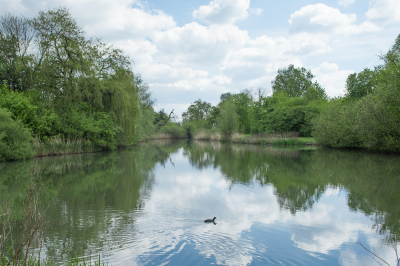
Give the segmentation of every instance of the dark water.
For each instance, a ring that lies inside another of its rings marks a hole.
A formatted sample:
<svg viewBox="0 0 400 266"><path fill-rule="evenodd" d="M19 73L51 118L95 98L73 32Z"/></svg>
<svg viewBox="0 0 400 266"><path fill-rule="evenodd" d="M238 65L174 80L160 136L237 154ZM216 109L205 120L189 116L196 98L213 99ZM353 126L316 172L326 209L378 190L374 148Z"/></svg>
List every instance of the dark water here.
<svg viewBox="0 0 400 266"><path fill-rule="evenodd" d="M396 253L392 246L400 231L400 156L326 150L286 150L246 145L223 145L216 142L156 141L127 150L115 152L42 158L24 162L4 163L0 165L0 200L7 199L17 204L19 196L28 190L30 177L40 178L43 186L40 204L47 207L47 216L50 222L42 253L59 261L77 256L86 258L99 255L111 265L370 265L379 265L367 251L357 244L357 240L392 265L396 265ZM203 219L217 217L216 224L204 224Z"/></svg>

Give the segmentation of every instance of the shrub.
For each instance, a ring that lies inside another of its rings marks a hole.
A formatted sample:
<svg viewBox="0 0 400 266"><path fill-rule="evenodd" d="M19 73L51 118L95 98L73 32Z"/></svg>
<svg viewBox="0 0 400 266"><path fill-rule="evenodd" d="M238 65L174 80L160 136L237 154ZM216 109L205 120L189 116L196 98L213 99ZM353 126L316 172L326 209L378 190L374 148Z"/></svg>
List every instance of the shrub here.
<svg viewBox="0 0 400 266"><path fill-rule="evenodd" d="M320 116L315 119L314 124L314 131L313 135L318 143L330 147L339 148L362 147L362 142L356 122L357 120L355 116L354 107L349 104L346 104L342 102L336 102L338 103L333 103L323 111L321 112Z"/></svg>
<svg viewBox="0 0 400 266"><path fill-rule="evenodd" d="M9 160L25 159L33 156L33 153L30 141L31 141L31 135L29 131L23 124L21 121L12 119L12 114L5 109L0 108L0 161Z"/></svg>
<svg viewBox="0 0 400 266"><path fill-rule="evenodd" d="M282 107L277 109L269 114L266 119L267 122L266 127L266 133L281 132L298 132L301 136L306 137L310 137L312 132L312 120L319 115L319 109L315 107L305 106L295 106L293 107Z"/></svg>
<svg viewBox="0 0 400 266"><path fill-rule="evenodd" d="M93 142L95 146L106 150L109 149L115 149L117 146L117 141L116 137L118 133L122 130L114 125L114 123L109 114L102 112L97 112L91 113L87 111L82 111L77 109L73 109L69 112L62 114L63 125L62 132L65 139L73 140L82 139L87 139Z"/></svg>
<svg viewBox="0 0 400 266"><path fill-rule="evenodd" d="M58 116L51 109L47 109L44 107L40 108L36 105L27 97L23 93L10 91L8 89L4 89L0 91L1 96L0 99L0 108L6 108L12 115L12 119L19 119L27 128L31 129L32 133L37 136L42 140L46 140L50 137L57 135L59 132L59 128L60 128Z"/></svg>
<svg viewBox="0 0 400 266"><path fill-rule="evenodd" d="M186 136L186 132L180 125L180 124L169 122L168 124L163 127L162 127L160 131L163 133L168 134L170 134L171 138L185 138Z"/></svg>

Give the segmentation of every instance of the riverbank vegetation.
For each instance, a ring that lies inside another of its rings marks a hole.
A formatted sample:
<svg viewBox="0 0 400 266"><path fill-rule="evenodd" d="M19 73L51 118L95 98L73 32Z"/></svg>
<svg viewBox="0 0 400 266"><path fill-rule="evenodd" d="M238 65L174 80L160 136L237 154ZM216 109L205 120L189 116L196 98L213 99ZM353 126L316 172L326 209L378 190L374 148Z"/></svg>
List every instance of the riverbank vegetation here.
<svg viewBox="0 0 400 266"><path fill-rule="evenodd" d="M268 96L265 89L260 88L255 92L247 88L239 93L225 93L220 96L220 102L214 106L200 99L192 103L182 115L182 122L176 122L173 111L154 111L154 100L147 84L142 80L140 75L132 71L132 60L119 49L96 38L88 38L65 7L42 12L32 19L5 14L0 19L0 161L21 159L38 156L111 150L143 141L160 138L182 138L203 139L274 145L293 145L316 144L337 148L365 148L370 150L400 152L400 102L399 98L400 36L389 52L381 56L383 63L372 70L368 69L349 75L345 86L347 95L330 99L309 69L297 68L293 65L280 69L272 82L272 95Z"/></svg>
<svg viewBox="0 0 400 266"><path fill-rule="evenodd" d="M174 137L182 135L183 130L177 133L177 126L171 126L170 118L163 111L155 112L153 108L154 101L148 87L142 80L139 74L133 73L131 67L133 61L120 50L96 38L88 38L65 7L52 10L42 11L33 19L4 14L0 18L0 161L29 158L34 155L38 156L106 150L113 150L120 146L131 145L138 141L151 138L158 133L169 134Z"/></svg>
<svg viewBox="0 0 400 266"><path fill-rule="evenodd" d="M293 145L316 144L336 148L362 148L374 151L400 152L400 34L391 49L385 54L380 56L384 63L371 70L367 68L360 72L349 75L345 85L346 93L343 97L329 98L324 90L317 81L313 82L314 76L310 71L304 68L297 68L292 65L278 70L278 74L272 82L272 96L265 96L265 90L259 89L256 94L247 89L237 94L226 93L221 95L219 104L213 106L209 103L204 102L200 99L191 104L187 111L182 115L183 127L187 130L187 135L195 139L222 140L243 143ZM307 137L307 141L297 137Z"/></svg>

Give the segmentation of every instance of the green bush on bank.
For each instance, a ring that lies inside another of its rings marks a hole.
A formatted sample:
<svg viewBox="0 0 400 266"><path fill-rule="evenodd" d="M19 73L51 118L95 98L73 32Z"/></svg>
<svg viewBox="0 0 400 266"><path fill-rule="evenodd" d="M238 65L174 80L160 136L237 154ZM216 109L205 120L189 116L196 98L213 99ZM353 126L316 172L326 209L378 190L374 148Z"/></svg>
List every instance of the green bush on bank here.
<svg viewBox="0 0 400 266"><path fill-rule="evenodd" d="M160 132L163 133L168 134L172 137L170 138L176 138L176 139L180 138L184 138L188 135L187 134L185 130L181 125L176 123L168 122L166 125L161 128Z"/></svg>
<svg viewBox="0 0 400 266"><path fill-rule="evenodd" d="M61 126L58 118L54 111L50 109L43 107L39 108L28 96L23 93L11 91L4 86L4 88L0 90L0 108L4 108L11 112L13 119L19 119L25 126L31 130L32 134L39 137L40 139L45 140L55 135L59 134L59 130Z"/></svg>
<svg viewBox="0 0 400 266"><path fill-rule="evenodd" d="M12 119L12 114L5 109L0 108L0 161L11 160L23 159L28 158L33 156L33 153L30 141L32 139L30 131L25 127L21 121Z"/></svg>
<svg viewBox="0 0 400 266"><path fill-rule="evenodd" d="M368 84L374 84L374 87L370 89L361 88L365 93L359 93L357 97L349 97L334 101L327 107L315 121L314 130L314 135L318 143L327 146L337 148L364 148L376 151L381 151L400 152L400 40L400 34L393 47L386 55L382 56L385 64L376 68ZM348 81L357 78L359 76L350 76ZM357 88L352 88L353 91L357 91Z"/></svg>
<svg viewBox="0 0 400 266"><path fill-rule="evenodd" d="M311 106L296 106L292 107L285 107L279 108L270 113L267 117L266 129L266 133L281 132L297 132L303 137L311 137L313 125L312 120L317 117L319 113L319 109L315 107Z"/></svg>

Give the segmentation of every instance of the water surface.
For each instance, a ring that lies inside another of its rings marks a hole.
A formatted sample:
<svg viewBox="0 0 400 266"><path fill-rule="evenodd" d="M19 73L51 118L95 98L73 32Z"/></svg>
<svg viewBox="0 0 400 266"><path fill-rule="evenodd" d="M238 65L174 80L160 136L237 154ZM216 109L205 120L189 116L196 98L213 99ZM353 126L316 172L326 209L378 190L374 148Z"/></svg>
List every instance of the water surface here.
<svg viewBox="0 0 400 266"><path fill-rule="evenodd" d="M396 253L391 245L399 234L400 222L399 194L400 190L400 156L318 149L308 150L289 150L247 145L227 145L216 142L154 141L124 151L42 158L21 162L5 163L0 166L0 200L7 199L17 202L20 194L26 193L31 176L40 178L43 185L41 205L47 208L47 214L50 224L45 240L43 253L59 262L75 256L86 258L99 255L111 265L221 265L379 265L373 260L373 256L355 242L359 241L369 249L392 265L396 265ZM204 224L203 219L217 217L216 224Z"/></svg>

